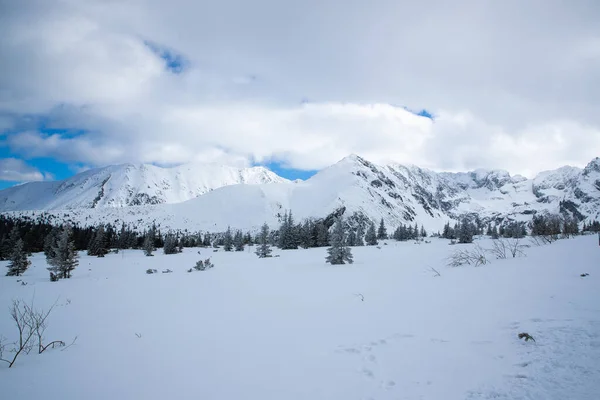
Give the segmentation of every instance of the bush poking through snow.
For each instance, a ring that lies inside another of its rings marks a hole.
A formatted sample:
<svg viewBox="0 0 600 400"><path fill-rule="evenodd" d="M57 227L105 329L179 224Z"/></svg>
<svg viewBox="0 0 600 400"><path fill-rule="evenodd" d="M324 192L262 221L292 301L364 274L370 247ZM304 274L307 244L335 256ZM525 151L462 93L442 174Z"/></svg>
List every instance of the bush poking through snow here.
<svg viewBox="0 0 600 400"><path fill-rule="evenodd" d="M454 251L447 259L447 265L452 267L456 267L464 265L472 265L476 267L478 266L487 264L489 262L486 257L485 250L478 245L476 245L470 249L462 249Z"/></svg>
<svg viewBox="0 0 600 400"><path fill-rule="evenodd" d="M162 272L163 274L168 273L172 273L173 271L169 269L164 270Z"/></svg>
<svg viewBox="0 0 600 400"><path fill-rule="evenodd" d="M195 270L198 271L204 271L206 270L214 267L214 264L211 263L210 258L203 261L201 260L198 261L194 267Z"/></svg>
<svg viewBox="0 0 600 400"><path fill-rule="evenodd" d="M28 304L18 299L14 299L10 308L10 315L16 326L19 334L18 340L14 342L14 346L12 359L5 359L3 354L6 348L6 344L3 337L0 337L0 360L9 364L9 368L11 368L21 353L29 354L33 348L37 345L39 354L43 353L47 348L58 346L65 346L64 342L59 340L44 344L44 333L47 327L47 320L56 303L51 306L47 311L41 310L36 310L32 304Z"/></svg>
<svg viewBox="0 0 600 400"><path fill-rule="evenodd" d="M153 274L157 273L157 270L155 269L147 269L146 272L148 274Z"/></svg>
<svg viewBox="0 0 600 400"><path fill-rule="evenodd" d="M534 342L536 342L534 338L529 334L525 332L521 333L519 333L518 336L519 339L524 339L527 343L527 341L532 340Z"/></svg>
<svg viewBox="0 0 600 400"><path fill-rule="evenodd" d="M517 238L518 239L507 239L499 238L493 240L493 248L489 250L497 259L505 259L511 256L514 258L521 256L525 256L524 249L526 246L521 244L521 240Z"/></svg>

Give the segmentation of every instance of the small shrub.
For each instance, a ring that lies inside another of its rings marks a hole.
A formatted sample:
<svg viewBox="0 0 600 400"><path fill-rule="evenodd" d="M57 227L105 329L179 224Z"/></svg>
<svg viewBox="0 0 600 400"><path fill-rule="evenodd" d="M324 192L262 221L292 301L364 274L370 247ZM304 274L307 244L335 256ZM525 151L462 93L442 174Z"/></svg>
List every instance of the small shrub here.
<svg viewBox="0 0 600 400"><path fill-rule="evenodd" d="M147 269L146 272L148 274L152 274L157 273L157 270L155 269Z"/></svg>
<svg viewBox="0 0 600 400"><path fill-rule="evenodd" d="M165 273L172 273L173 271L169 269L164 270L162 271L163 275Z"/></svg>
<svg viewBox="0 0 600 400"><path fill-rule="evenodd" d="M452 267L456 267L464 265L472 265L476 267L478 266L487 264L489 262L486 257L485 252L479 245L475 245L472 249L463 249L457 250L450 255L447 260L447 265Z"/></svg>
<svg viewBox="0 0 600 400"><path fill-rule="evenodd" d="M214 266L210 260L210 258L207 259L203 261L201 260L198 261L194 267L195 270L200 271L204 271L208 269L213 268Z"/></svg>

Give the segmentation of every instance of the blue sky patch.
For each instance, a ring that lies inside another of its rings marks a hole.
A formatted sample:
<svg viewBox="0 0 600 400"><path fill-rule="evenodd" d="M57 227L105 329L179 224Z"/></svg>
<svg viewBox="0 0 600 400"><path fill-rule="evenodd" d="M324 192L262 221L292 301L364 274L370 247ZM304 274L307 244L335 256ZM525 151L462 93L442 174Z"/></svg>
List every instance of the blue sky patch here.
<svg viewBox="0 0 600 400"><path fill-rule="evenodd" d="M170 72L176 74L182 73L185 69L188 63L187 59L182 55L173 50L150 41L144 41L144 44L158 56L163 59L165 64L165 68Z"/></svg>

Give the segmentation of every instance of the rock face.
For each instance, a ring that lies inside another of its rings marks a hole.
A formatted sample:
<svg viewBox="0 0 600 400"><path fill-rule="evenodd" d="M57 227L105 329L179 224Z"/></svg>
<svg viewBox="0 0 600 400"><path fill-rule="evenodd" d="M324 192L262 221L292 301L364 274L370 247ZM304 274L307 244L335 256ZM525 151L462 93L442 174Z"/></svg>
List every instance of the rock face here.
<svg viewBox="0 0 600 400"><path fill-rule="evenodd" d="M288 181L261 167L245 169L211 165L189 165L168 169L145 165L122 165L88 171L63 181L30 183L0 191L0 212L12 211L33 216L44 212L88 224L118 220L142 225L155 221L167 228L211 230L224 229L228 226L253 229L265 222L276 224L285 210L292 210L296 219L309 217L324 218L334 213L355 214L376 221L383 218L389 228L404 224L419 224L430 230L439 230L448 221L453 221L465 214L475 215L482 221L528 221L537 213L543 212L572 214L581 221L600 220L600 158L593 159L585 168L564 167L540 173L532 180L500 170L479 170L462 173L435 172L415 166L395 164L378 165L352 154L305 181Z"/></svg>

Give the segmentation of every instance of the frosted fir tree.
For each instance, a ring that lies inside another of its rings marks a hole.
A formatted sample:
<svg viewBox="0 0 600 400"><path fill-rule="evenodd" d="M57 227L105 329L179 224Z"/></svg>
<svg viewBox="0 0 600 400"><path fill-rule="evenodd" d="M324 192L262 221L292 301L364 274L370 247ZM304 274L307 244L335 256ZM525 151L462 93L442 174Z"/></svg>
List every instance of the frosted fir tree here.
<svg viewBox="0 0 600 400"><path fill-rule="evenodd" d="M9 270L5 276L19 276L23 274L27 269L31 263L27 258L27 254L24 250L24 244L22 240L18 239L12 250L10 257L10 262L7 266Z"/></svg>
<svg viewBox="0 0 600 400"><path fill-rule="evenodd" d="M328 255L325 261L333 265L338 265L347 263L352 264L353 262L353 258L350 247L347 246L342 217L338 217L335 222L330 237L330 241L331 247L327 249Z"/></svg>
<svg viewBox="0 0 600 400"><path fill-rule="evenodd" d="M475 231L475 227L474 225L470 223L468 219L464 218L461 223L459 229L458 228L459 243L471 243L473 242L473 238Z"/></svg>
<svg viewBox="0 0 600 400"><path fill-rule="evenodd" d="M224 236L224 242L223 240L224 250L227 251L232 251L233 247L233 238L231 230L232 229L228 226Z"/></svg>
<svg viewBox="0 0 600 400"><path fill-rule="evenodd" d="M154 242L155 240L154 234L154 230L152 229L146 233L143 244L143 251L145 256L153 256L153 254L152 254L155 250Z"/></svg>
<svg viewBox="0 0 600 400"><path fill-rule="evenodd" d="M378 244L376 232L375 228L375 224L371 221L368 229L365 236L365 240L367 245L369 246L376 245Z"/></svg>
<svg viewBox="0 0 600 400"><path fill-rule="evenodd" d="M264 223L259 234L258 239L258 246L256 252L259 258L264 258L271 257L272 250L269 244L269 229L268 224Z"/></svg>
<svg viewBox="0 0 600 400"><path fill-rule="evenodd" d="M361 222L358 226L356 233L355 246L364 246L364 235L365 237L364 229L362 224Z"/></svg>
<svg viewBox="0 0 600 400"><path fill-rule="evenodd" d="M384 223L384 219L382 217L381 219L377 234L377 239L381 240L388 239L387 230Z"/></svg>
<svg viewBox="0 0 600 400"><path fill-rule="evenodd" d="M163 252L168 255L170 254L174 254L178 253L177 240L175 235L170 233L166 235L163 247Z"/></svg>
<svg viewBox="0 0 600 400"><path fill-rule="evenodd" d="M242 231L238 230L238 232L237 230L233 239L233 244L235 248L235 251L243 251L244 249L244 237Z"/></svg>
<svg viewBox="0 0 600 400"><path fill-rule="evenodd" d="M61 278L66 279L71 278L71 273L78 265L78 255L76 251L74 242L71 238L72 234L72 230L70 226L66 226L60 233L58 237L57 242L53 249L53 257L46 260L51 267L47 269L51 272L51 280L56 280Z"/></svg>

